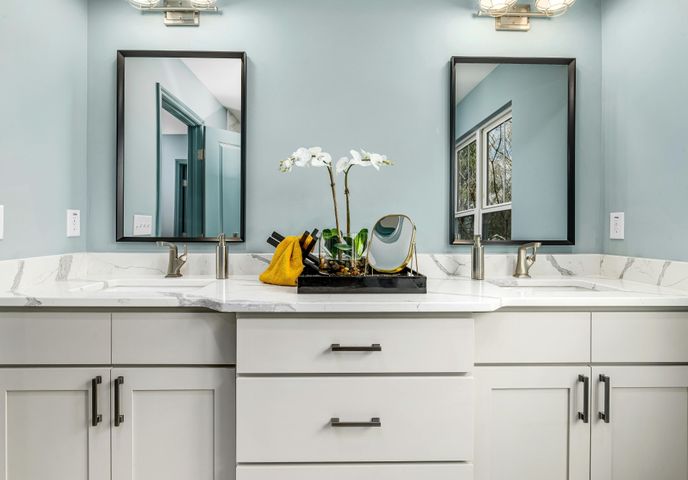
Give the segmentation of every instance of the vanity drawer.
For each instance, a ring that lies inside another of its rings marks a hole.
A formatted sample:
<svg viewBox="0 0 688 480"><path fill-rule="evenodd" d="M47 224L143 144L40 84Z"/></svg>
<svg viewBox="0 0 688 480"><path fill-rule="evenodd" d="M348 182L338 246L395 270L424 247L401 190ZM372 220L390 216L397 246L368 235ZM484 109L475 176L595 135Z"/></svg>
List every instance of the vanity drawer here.
<svg viewBox="0 0 688 480"><path fill-rule="evenodd" d="M593 337L592 361L598 363L688 363L688 312L602 312L593 314L592 329Z"/></svg>
<svg viewBox="0 0 688 480"><path fill-rule="evenodd" d="M472 369L474 343L473 320L468 318L431 317L427 318L389 317L367 318L338 316L334 318L251 317L239 317L237 326L238 346L238 374L290 373L442 373L467 372ZM349 351L349 347L363 347L370 351ZM332 345L338 345L345 350L332 349Z"/></svg>
<svg viewBox="0 0 688 480"><path fill-rule="evenodd" d="M235 317L229 314L209 313L149 313L113 313L112 324L112 355L114 364L119 365L145 364L150 365L232 365L236 363L236 346Z"/></svg>
<svg viewBox="0 0 688 480"><path fill-rule="evenodd" d="M422 479L435 480L473 480L473 466L469 464L451 463L417 464L410 463L408 464L352 464L322 465L270 465L250 466L242 465L237 468L237 480L397 480L418 480Z"/></svg>
<svg viewBox="0 0 688 480"><path fill-rule="evenodd" d="M0 365L72 365L87 364L94 365L111 364L111 332L110 313L60 313L56 312L26 313L2 312L0 316Z"/></svg>
<svg viewBox="0 0 688 480"><path fill-rule="evenodd" d="M542 363L590 363L591 348L590 343L590 313L584 312L499 312L475 315L476 364L519 364Z"/></svg>
<svg viewBox="0 0 688 480"><path fill-rule="evenodd" d="M471 461L473 454L473 378L458 376L376 377L238 377L237 382L237 462L243 463L382 462L445 461ZM330 421L337 417L342 422L370 422L374 418L379 418L381 426L333 426Z"/></svg>

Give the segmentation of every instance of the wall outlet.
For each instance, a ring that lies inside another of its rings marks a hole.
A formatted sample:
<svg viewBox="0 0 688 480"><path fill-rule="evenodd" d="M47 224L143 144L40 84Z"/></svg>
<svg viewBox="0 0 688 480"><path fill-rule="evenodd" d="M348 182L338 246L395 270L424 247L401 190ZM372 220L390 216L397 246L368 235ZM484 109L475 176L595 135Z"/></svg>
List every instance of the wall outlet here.
<svg viewBox="0 0 688 480"><path fill-rule="evenodd" d="M80 210L67 210L67 216L66 214L67 222L67 226L66 231L67 237L80 237Z"/></svg>
<svg viewBox="0 0 688 480"><path fill-rule="evenodd" d="M614 212L610 214L610 239L615 240L623 240L625 237L625 214L622 212Z"/></svg>
<svg viewBox="0 0 688 480"><path fill-rule="evenodd" d="M0 204L0 240L4 240L4 206Z"/></svg>
<svg viewBox="0 0 688 480"><path fill-rule="evenodd" d="M148 236L152 235L152 216L148 215L134 215L133 234L135 236Z"/></svg>

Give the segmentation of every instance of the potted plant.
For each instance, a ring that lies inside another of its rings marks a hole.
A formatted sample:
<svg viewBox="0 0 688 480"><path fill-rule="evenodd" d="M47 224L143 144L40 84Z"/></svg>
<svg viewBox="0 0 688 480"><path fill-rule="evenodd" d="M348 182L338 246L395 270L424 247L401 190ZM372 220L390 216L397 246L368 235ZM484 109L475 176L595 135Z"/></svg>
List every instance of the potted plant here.
<svg viewBox="0 0 688 480"><path fill-rule="evenodd" d="M291 172L294 167L308 167L325 168L328 174L333 203L335 227L323 231L321 244L325 249L326 257L321 256L321 269L332 273L354 275L361 274L363 270L363 257L367 245L368 235L368 229L364 228L353 235L351 229L351 210L350 206L351 192L349 185L349 175L354 167L372 167L379 171L381 167L394 164L384 155L369 152L350 150L351 157L342 157L334 166L330 154L317 147L305 148L301 147L286 159L280 162L280 171L285 173ZM344 179L346 206L346 230L343 232L340 226L336 184L336 176L343 173Z"/></svg>

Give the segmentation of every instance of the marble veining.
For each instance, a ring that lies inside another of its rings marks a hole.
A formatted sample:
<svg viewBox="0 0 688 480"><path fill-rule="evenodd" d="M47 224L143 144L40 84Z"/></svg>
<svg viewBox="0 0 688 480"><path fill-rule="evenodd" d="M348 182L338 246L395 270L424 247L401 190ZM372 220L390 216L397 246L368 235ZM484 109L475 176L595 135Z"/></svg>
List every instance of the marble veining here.
<svg viewBox="0 0 688 480"><path fill-rule="evenodd" d="M492 311L504 307L614 307L650 306L661 307L688 307L688 263L591 254L542 254L531 270L532 279L557 279L561 282L585 281L594 285L589 292L557 291L533 288L501 288L496 280L509 283L515 262L515 255L486 255L486 271L489 282L470 281L470 256L465 254L419 255L419 270L429 277L429 295L297 295L293 288L262 285L257 278L270 261L272 254L230 254L230 280L214 281L214 254L192 254L183 271L185 278L198 278L209 281L198 288L187 292L157 290L149 288L123 293L107 290L123 279L163 279L168 255L157 253L82 253L4 261L0 262L0 306L53 307L187 307L230 312L466 312Z"/></svg>
<svg viewBox="0 0 688 480"><path fill-rule="evenodd" d="M560 266L556 258L552 255L546 255L546 260L563 276L573 276L576 274L570 270L564 268Z"/></svg>

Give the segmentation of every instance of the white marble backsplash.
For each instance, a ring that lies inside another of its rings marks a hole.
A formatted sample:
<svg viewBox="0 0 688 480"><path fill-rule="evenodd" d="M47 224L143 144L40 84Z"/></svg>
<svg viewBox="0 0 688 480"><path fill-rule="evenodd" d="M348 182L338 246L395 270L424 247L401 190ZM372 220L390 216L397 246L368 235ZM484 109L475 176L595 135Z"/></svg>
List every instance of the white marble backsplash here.
<svg viewBox="0 0 688 480"><path fill-rule="evenodd" d="M93 252L0 261L0 291L21 292L22 288L56 281L101 278L160 277L166 273L167 253L97 253ZM624 280L679 290L688 292L688 262L680 262L595 254L541 254L531 270L532 277L561 277L582 276ZM419 270L428 277L440 279L470 277L470 256L465 254L420 254L419 259ZM230 259L230 275L258 275L264 271L273 254L231 254ZM501 278L510 276L514 269L516 256L512 254L486 255L485 263L486 278ZM215 254L191 253L187 264L181 271L188 276L214 276Z"/></svg>

